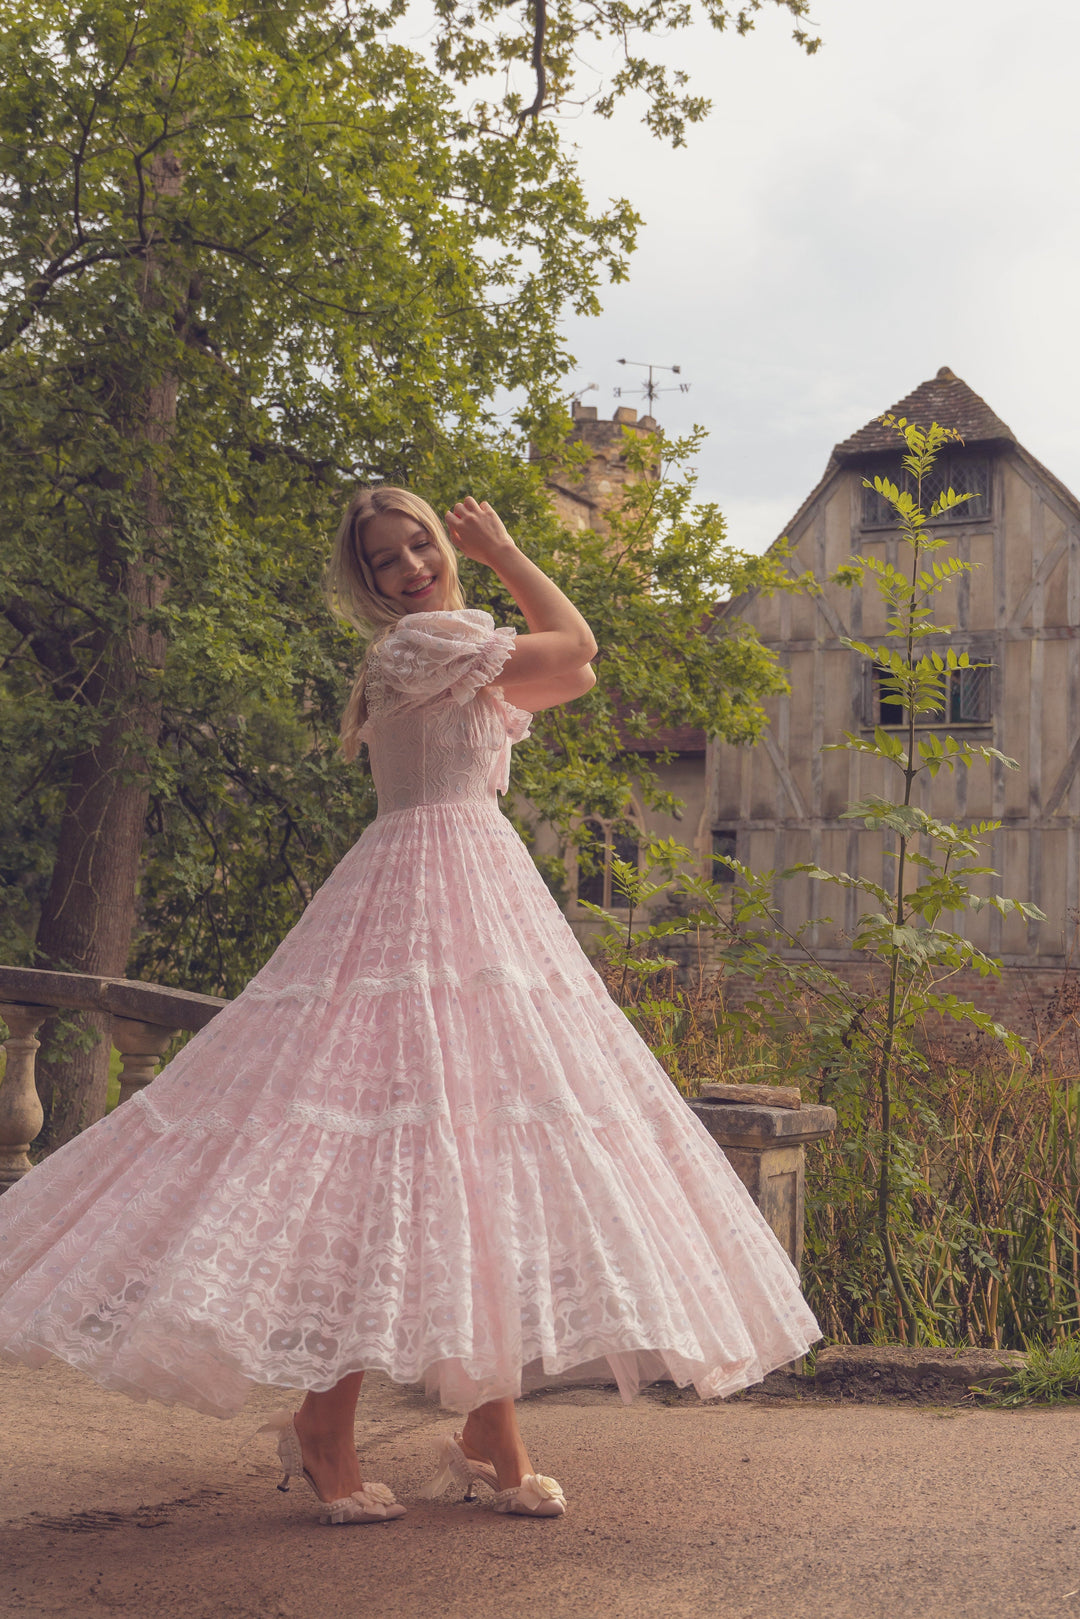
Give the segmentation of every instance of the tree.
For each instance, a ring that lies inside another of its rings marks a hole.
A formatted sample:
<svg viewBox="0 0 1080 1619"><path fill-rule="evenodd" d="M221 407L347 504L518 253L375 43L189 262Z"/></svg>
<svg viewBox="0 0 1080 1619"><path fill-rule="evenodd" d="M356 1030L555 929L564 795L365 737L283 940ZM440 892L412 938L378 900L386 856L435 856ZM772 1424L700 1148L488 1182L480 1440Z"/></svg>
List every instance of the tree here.
<svg viewBox="0 0 1080 1619"><path fill-rule="evenodd" d="M620 272L635 220L624 204L594 218L549 131L513 143L465 139L446 90L412 55L381 38L388 13L345 14L332 5L216 6L201 0L153 0L134 9L43 0L15 6L0 52L0 245L3 303L0 313L0 460L6 509L2 577L5 726L30 772L14 789L23 812L46 799L59 820L36 946L42 963L104 974L124 973L135 919L143 825L151 796L169 788L179 745L195 749L208 717L190 702L213 668L213 706L254 693L294 698L297 669L281 634L294 620L283 594L318 573L326 526L348 480L432 478L491 431L490 402L497 389L524 389L528 410L544 418L564 367L554 321L563 303L592 308L599 274ZM42 1070L50 1140L62 1140L103 1108L106 1051L92 1038Z"/></svg>
<svg viewBox="0 0 1080 1619"><path fill-rule="evenodd" d="M477 130L513 137L551 113L590 102L599 115L610 118L620 100L635 93L645 99L644 121L653 133L679 146L685 143L687 125L701 121L711 109L711 101L691 88L688 72L654 59L644 42L655 36L666 36L703 20L720 32L732 27L739 35L750 33L767 0L749 0L733 6L726 0L701 0L700 8L683 0L564 0L558 5L545 0L484 0L478 5L457 0L436 0L435 61L448 79L469 87L486 77L489 86L501 85L501 93L474 102L470 116ZM595 90L583 86L585 50L592 41L614 46L619 64L606 88ZM811 10L809 0L770 0L794 19L793 38L811 55L822 43L801 25Z"/></svg>
<svg viewBox="0 0 1080 1619"><path fill-rule="evenodd" d="M104 0L16 0L0 48L0 470L5 505L0 574L0 737L9 765L0 784L2 946L10 958L108 975L131 971L234 994L371 812L369 788L335 756L332 733L358 648L325 620L318 590L327 535L346 491L360 479L414 483L440 500L480 487L535 531L541 552L565 555L522 444L551 456L565 426L558 397L569 363L557 327L563 308L595 313L601 279L623 276L637 219L625 201L592 213L548 111L571 93L569 35L593 26L585 14L532 11L532 65L548 87L532 106L460 109L450 88L521 52L484 34L482 15L443 9L435 71L388 36L404 6L317 0L248 8L236 0L145 0L129 9ZM720 521L707 513L701 545L667 494L627 546L628 616L656 655L647 682L634 670L633 640L612 638L605 690L561 738L546 721L540 735L566 748L558 768L536 750L522 762L522 785L557 818L588 787L613 798L626 782L613 715L619 706L680 720L713 713L725 660L746 715L767 663L736 637L710 650L699 631L708 593L729 567L710 559ZM40 1071L49 1145L62 1141L102 1112L107 1060L100 1029L85 1019L51 1033ZM679 102L664 74L646 81L656 127L674 136L704 107ZM680 22L682 10L659 6L634 17L596 13L595 27L617 31ZM590 540L575 564L602 614L606 561ZM679 554L688 565L686 612L660 576ZM666 637L691 629L676 672L665 673ZM494 407L509 392L518 406L508 429ZM728 12L712 0L706 14L721 27ZM805 0L775 0L799 18ZM760 0L731 19L745 28Z"/></svg>

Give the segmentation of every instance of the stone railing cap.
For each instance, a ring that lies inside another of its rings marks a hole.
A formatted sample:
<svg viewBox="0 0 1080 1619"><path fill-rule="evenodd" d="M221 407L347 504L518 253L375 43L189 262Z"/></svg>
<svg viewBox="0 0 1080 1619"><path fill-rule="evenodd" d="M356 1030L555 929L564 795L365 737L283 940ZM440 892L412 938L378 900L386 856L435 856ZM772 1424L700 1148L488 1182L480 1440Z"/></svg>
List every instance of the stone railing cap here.
<svg viewBox="0 0 1080 1619"><path fill-rule="evenodd" d="M170 1028L196 1031L205 1026L228 1002L224 999L139 981L30 968L0 966L0 1002L79 1010L96 1010Z"/></svg>
<svg viewBox="0 0 1080 1619"><path fill-rule="evenodd" d="M798 1110L706 1100L692 1100L689 1105L717 1142L724 1146L797 1145L826 1138L834 1131L836 1124L835 1109L821 1104L805 1104Z"/></svg>

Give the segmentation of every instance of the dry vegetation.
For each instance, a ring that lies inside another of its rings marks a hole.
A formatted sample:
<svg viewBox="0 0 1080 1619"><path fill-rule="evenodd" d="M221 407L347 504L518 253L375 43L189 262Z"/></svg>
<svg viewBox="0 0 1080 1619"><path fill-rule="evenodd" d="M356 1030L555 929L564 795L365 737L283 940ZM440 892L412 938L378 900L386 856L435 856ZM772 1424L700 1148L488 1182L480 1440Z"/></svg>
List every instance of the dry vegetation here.
<svg viewBox="0 0 1080 1619"><path fill-rule="evenodd" d="M926 1039L924 1063L899 1074L895 1158L895 1238L905 1280L919 1313L922 1337L945 1344L1016 1348L1062 1343L1080 1328L1080 996L1068 980L1046 1030L1033 1044L1031 1066L1005 1057L979 1035L962 1045ZM829 1033L834 1021L810 991L783 1016L766 994L736 1012L725 1005L721 979L681 988L671 968L624 986L625 1008L684 1095L694 1096L705 1082L799 1084L805 1099L835 1106L839 1123L833 1139L808 1149L805 1288L827 1337L834 1342L904 1342L905 1327L888 1284L874 1222L879 1123L867 1106L864 1077Z"/></svg>

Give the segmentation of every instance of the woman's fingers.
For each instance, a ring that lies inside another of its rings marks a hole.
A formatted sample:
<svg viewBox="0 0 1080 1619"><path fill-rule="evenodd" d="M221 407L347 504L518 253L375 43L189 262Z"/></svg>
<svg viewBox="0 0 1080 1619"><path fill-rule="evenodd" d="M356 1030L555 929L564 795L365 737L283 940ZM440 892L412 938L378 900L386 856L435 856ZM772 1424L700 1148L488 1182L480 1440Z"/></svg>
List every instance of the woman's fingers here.
<svg viewBox="0 0 1080 1619"><path fill-rule="evenodd" d="M480 548L476 558L482 560L482 553L493 544L497 545L507 538L504 528L492 506L487 502L478 502L473 496L466 496L451 510L446 513L447 528L454 542L472 556L476 547Z"/></svg>
<svg viewBox="0 0 1080 1619"><path fill-rule="evenodd" d="M448 520L460 523L471 517L489 517L494 516L493 508L488 502L478 503L473 497L467 496L446 514Z"/></svg>

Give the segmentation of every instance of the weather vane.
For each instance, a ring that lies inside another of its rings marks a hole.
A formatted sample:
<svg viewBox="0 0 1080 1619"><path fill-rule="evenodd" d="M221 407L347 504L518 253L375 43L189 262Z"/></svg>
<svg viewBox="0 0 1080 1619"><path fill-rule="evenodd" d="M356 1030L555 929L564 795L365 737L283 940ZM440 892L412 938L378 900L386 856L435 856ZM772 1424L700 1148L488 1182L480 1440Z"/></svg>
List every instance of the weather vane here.
<svg viewBox="0 0 1080 1619"><path fill-rule="evenodd" d="M614 396L619 399L628 391L640 392L651 406L663 392L676 391L684 394L690 391L690 384L681 382L670 388L662 388L654 382L654 371L667 370L676 375L681 375L681 366L677 365L667 366L655 365L645 362L638 362L620 358L617 362L621 366L631 365L648 370L648 379L636 390L628 390L618 386L614 390Z"/></svg>

